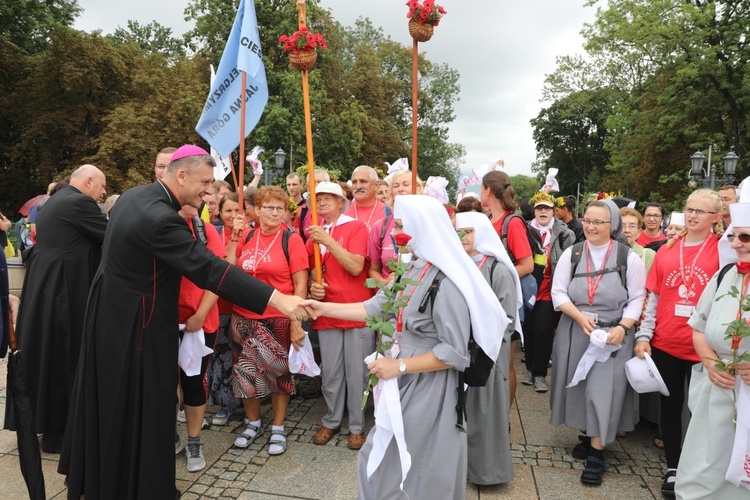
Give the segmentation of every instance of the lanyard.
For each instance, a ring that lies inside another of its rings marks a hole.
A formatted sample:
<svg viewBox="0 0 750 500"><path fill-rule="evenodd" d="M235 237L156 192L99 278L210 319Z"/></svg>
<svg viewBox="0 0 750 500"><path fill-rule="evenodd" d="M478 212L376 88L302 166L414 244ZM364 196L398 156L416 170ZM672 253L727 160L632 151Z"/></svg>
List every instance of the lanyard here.
<svg viewBox="0 0 750 500"><path fill-rule="evenodd" d="M589 275L587 277L588 299L589 305L592 305L595 297L596 290L603 276L603 272L594 279ZM604 270L614 245L614 241L610 240L608 249L602 264L600 271ZM588 242L586 242L587 264L587 274L591 273L592 260Z"/></svg>
<svg viewBox="0 0 750 500"><path fill-rule="evenodd" d="M478 269L480 269L480 271L488 259L489 255L485 255L478 264Z"/></svg>
<svg viewBox="0 0 750 500"><path fill-rule="evenodd" d="M679 252L680 266L680 273L682 281L686 288L685 297L682 299L688 300L692 293L693 289L693 282L694 268L703 250L707 244L710 236L709 234L704 241L690 266L689 273L686 278L683 253L684 245L684 238L681 239Z"/></svg>
<svg viewBox="0 0 750 500"><path fill-rule="evenodd" d="M374 214L378 207L379 202L376 200L375 204L374 204L369 216L368 220L365 223L368 230L369 232L371 228L371 221ZM358 205L355 201L354 204L354 214L356 219L361 220L358 216Z"/></svg>
<svg viewBox="0 0 750 500"><path fill-rule="evenodd" d="M263 250L262 254L258 257L259 247L259 243L261 238L261 234L260 230L255 230L257 231L256 238L256 242L254 252L253 268L251 270L254 276L259 268L260 263L265 257L273 246L278 238L279 234L283 231L279 228L276 233L273 239Z"/></svg>
<svg viewBox="0 0 750 500"><path fill-rule="evenodd" d="M396 319L396 332L401 333L403 330L403 312L409 301L417 285L412 285L411 292L409 296L405 299L405 303L403 307L399 309ZM419 275L416 281L421 281L428 270L431 266L431 264L427 263ZM398 298L401 298L406 290L402 290L399 294Z"/></svg>

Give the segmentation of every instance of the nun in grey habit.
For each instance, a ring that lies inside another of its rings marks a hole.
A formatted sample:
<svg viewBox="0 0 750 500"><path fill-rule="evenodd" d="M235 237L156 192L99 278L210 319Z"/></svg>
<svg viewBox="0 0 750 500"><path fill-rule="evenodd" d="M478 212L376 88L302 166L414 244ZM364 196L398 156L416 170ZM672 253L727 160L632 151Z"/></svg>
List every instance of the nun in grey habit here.
<svg viewBox="0 0 750 500"><path fill-rule="evenodd" d="M520 323L516 325L517 312L521 305L522 298L518 276L497 233L485 214L474 212L456 213L456 230L467 232L461 240L464 248L475 263L493 291L510 320L504 331L496 330L495 334L502 339L501 349L486 385L482 387L469 387L466 391L466 405L468 452L468 481L480 485L505 484L514 478L514 473L510 445L510 400L508 376L510 355L510 337L515 330L520 329Z"/></svg>
<svg viewBox="0 0 750 500"><path fill-rule="evenodd" d="M622 225L619 209L610 199L588 204L583 222L586 239L580 253L580 260L573 275L571 271L571 256L575 246L566 250L559 260L553 280L551 294L555 309L563 312L557 331L553 349L551 405L551 424L587 430L572 455L587 461L581 479L585 484L599 485L607 465L603 458L603 448L615 440L617 431L631 431L638 420L637 394L628 383L625 372L625 364L633 355L635 323L639 319L645 295L646 274L643 263L633 251L628 249L625 287L617 268L618 238ZM623 346L605 361L594 363L585 379L573 386L569 387L580 361L589 346L589 334L596 329L608 331L608 344Z"/></svg>
<svg viewBox="0 0 750 500"><path fill-rule="evenodd" d="M402 220L404 232L412 236L409 246L413 254L412 264L404 276L422 281L420 286L407 286L405 295L412 295L403 311L403 331L398 358L381 357L368 365L369 372L384 380L397 379L406 448L411 462L405 477L401 474L404 457L400 454L396 438L391 438L374 472L368 477L367 466L379 432L383 432L376 424L359 453L357 466L360 499L465 499L467 472L467 433L457 426L458 376L469 364L467 345L471 325L477 342L493 360L499 355L502 338L496 332L506 330L510 321L493 292L474 263L464 251L445 210L438 201L427 196L414 195L396 197L394 217ZM364 303L339 304L311 301L302 302L314 310L316 314L361 321L366 316L380 314L385 298L382 292ZM423 312L419 312L420 304L439 270L445 274L434 300L434 306L427 305Z"/></svg>

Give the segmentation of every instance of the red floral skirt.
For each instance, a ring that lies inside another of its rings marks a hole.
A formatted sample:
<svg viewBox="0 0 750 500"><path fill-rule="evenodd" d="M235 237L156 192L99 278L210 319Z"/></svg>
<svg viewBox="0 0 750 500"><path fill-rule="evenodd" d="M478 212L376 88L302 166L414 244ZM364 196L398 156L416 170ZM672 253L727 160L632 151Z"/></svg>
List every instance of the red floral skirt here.
<svg viewBox="0 0 750 500"><path fill-rule="evenodd" d="M234 396L241 398L261 398L273 393L294 394L294 385L288 364L288 355L290 347L290 319L285 317L256 320L233 314L231 322L231 334L233 346L233 371L231 384Z"/></svg>

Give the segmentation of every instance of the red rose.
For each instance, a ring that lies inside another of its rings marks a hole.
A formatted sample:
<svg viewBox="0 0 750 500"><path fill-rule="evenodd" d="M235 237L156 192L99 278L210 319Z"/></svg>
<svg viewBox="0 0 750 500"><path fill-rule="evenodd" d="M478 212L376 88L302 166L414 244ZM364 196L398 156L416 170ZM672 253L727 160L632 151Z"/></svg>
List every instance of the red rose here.
<svg viewBox="0 0 750 500"><path fill-rule="evenodd" d="M438 10L440 14L444 15L448 13L447 12L442 6L438 6Z"/></svg>
<svg viewBox="0 0 750 500"><path fill-rule="evenodd" d="M406 246L408 243L412 238L411 236L405 233L400 233L393 236L395 242L397 246L402 247Z"/></svg>

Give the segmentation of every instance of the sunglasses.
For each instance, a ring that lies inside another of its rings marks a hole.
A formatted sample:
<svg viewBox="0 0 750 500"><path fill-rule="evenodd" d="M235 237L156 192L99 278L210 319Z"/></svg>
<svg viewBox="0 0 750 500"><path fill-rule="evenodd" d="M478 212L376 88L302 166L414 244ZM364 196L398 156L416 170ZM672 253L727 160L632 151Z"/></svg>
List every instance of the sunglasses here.
<svg viewBox="0 0 750 500"><path fill-rule="evenodd" d="M742 243L750 243L750 234L745 233L736 235L731 233L727 235L727 238L730 243L734 241L735 238L740 239L738 240Z"/></svg>

